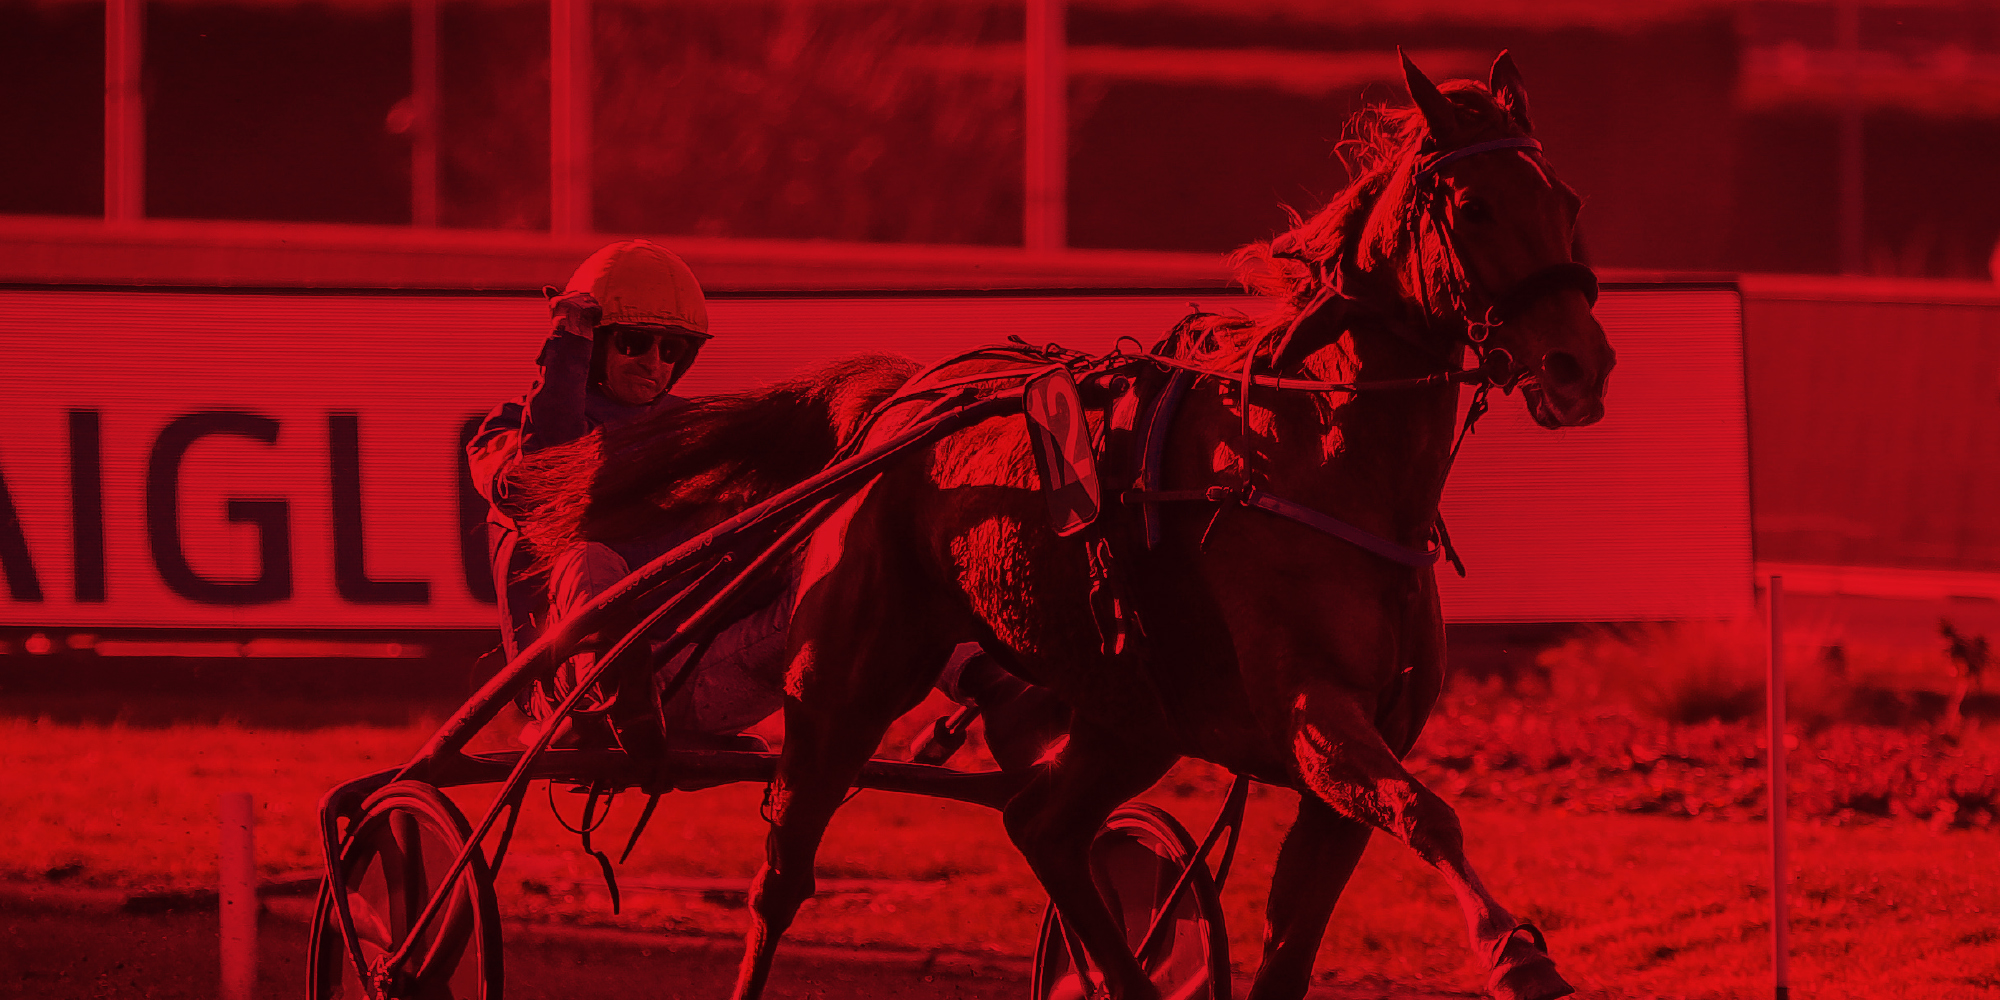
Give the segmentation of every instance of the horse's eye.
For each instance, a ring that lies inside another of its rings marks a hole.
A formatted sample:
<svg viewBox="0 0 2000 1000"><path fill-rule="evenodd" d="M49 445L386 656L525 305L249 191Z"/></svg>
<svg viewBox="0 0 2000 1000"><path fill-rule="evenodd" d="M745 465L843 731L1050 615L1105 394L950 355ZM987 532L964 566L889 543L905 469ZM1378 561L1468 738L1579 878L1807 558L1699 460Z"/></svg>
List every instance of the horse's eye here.
<svg viewBox="0 0 2000 1000"><path fill-rule="evenodd" d="M1490 208L1484 200L1474 196L1468 196L1459 201L1456 207L1456 213L1460 219L1473 222L1484 222L1491 218Z"/></svg>

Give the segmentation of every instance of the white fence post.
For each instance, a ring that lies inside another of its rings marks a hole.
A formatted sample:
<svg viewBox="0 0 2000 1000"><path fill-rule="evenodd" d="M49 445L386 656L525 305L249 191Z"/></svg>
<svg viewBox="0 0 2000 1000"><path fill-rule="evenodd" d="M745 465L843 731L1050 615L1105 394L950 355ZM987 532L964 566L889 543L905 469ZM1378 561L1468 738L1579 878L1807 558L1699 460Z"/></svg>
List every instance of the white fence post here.
<svg viewBox="0 0 2000 1000"><path fill-rule="evenodd" d="M411 0L412 29L411 156L411 222L413 226L429 228L439 225L439 0Z"/></svg>
<svg viewBox="0 0 2000 1000"><path fill-rule="evenodd" d="M1027 0L1025 47L1025 128L1024 247L1031 251L1060 251L1066 246L1066 178L1068 154L1066 28L1065 23L1065 0Z"/></svg>
<svg viewBox="0 0 2000 1000"><path fill-rule="evenodd" d="M594 228L592 200L592 58L591 7L589 0L550 0L551 75L550 106L551 144L551 234L562 236L590 233Z"/></svg>
<svg viewBox="0 0 2000 1000"><path fill-rule="evenodd" d="M144 0L106 0L105 21L104 178L104 218L110 223L135 223L144 216L145 117L142 81L144 30Z"/></svg>
<svg viewBox="0 0 2000 1000"><path fill-rule="evenodd" d="M1774 574L1768 580L1769 674L1767 687L1768 753L1769 770L1768 789L1771 848L1772 967L1774 996L1777 1000L1789 1000L1786 817L1787 800L1786 731L1786 694L1783 662L1782 577Z"/></svg>
<svg viewBox="0 0 2000 1000"><path fill-rule="evenodd" d="M251 1000L256 985L258 908L254 843L254 803L251 793L227 793L220 797L219 903L220 917L221 1000Z"/></svg>

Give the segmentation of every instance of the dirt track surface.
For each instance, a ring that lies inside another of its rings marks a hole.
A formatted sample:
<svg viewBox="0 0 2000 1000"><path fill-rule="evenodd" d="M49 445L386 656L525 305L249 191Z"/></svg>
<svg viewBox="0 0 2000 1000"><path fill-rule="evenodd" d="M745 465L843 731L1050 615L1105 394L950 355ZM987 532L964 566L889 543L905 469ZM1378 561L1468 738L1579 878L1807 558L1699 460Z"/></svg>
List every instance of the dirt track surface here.
<svg viewBox="0 0 2000 1000"><path fill-rule="evenodd" d="M208 1000L216 995L219 972L217 918L212 909L143 914L123 913L121 895L108 893L36 894L17 890L0 894L0 997L76 1000L83 998L147 998L151 1000ZM542 933L509 927L506 996L519 999L584 997L709 998L726 996L733 982L739 943L635 934L551 930ZM1019 997L1027 992L1027 966L1018 960L979 964L944 958L925 968L923 957L864 953L850 958L814 949L780 958L767 996L774 998L960 998L982 1000ZM258 998L303 997L306 978L308 900L280 900L261 919Z"/></svg>
<svg viewBox="0 0 2000 1000"><path fill-rule="evenodd" d="M212 908L158 913L125 913L123 893L11 884L0 885L0 998L210 1000L216 995L219 973L217 918ZM545 998L717 998L729 995L740 946L735 940L676 938L635 933L509 926L505 994L514 1000ZM1030 994L1029 962L1018 958L974 959L963 957L795 947L781 952L766 996L775 1000L874 1000L1020 1000ZM258 1000L304 997L309 900L276 899L260 921ZM1464 1000L1474 994L1429 991L1381 984L1315 987L1310 1000ZM1239 979L1235 994L1242 997L1249 985Z"/></svg>

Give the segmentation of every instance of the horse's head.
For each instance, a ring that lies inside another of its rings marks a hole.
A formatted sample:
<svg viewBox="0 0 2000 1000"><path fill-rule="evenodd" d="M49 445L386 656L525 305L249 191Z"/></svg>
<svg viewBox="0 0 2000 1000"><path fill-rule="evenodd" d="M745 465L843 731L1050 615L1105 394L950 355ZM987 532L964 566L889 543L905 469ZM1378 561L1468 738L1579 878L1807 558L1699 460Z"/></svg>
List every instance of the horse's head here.
<svg viewBox="0 0 2000 1000"><path fill-rule="evenodd" d="M1494 62L1489 85L1453 80L1440 89L1405 57L1403 61L1409 93L1420 117L1404 123L1399 150L1378 181L1382 186L1361 237L1357 265L1394 279L1405 299L1415 304L1431 331L1459 331L1487 365L1505 366L1520 383L1532 418L1546 428L1591 424L1603 416L1603 396L1615 356L1591 310L1597 295L1596 277L1572 257L1581 199L1552 173L1533 137L1526 94L1512 58L1504 51Z"/></svg>

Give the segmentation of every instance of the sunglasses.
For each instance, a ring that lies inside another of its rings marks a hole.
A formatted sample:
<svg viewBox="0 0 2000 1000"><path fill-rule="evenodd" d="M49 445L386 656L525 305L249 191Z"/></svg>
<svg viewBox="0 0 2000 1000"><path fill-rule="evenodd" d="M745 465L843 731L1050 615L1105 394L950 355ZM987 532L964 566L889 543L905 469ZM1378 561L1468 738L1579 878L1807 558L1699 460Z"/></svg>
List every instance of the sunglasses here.
<svg viewBox="0 0 2000 1000"><path fill-rule="evenodd" d="M612 335L611 345L619 354L629 357L640 357L657 349L661 361L670 364L692 355L698 346L686 337L670 333L657 333L653 331L628 327L615 330Z"/></svg>

